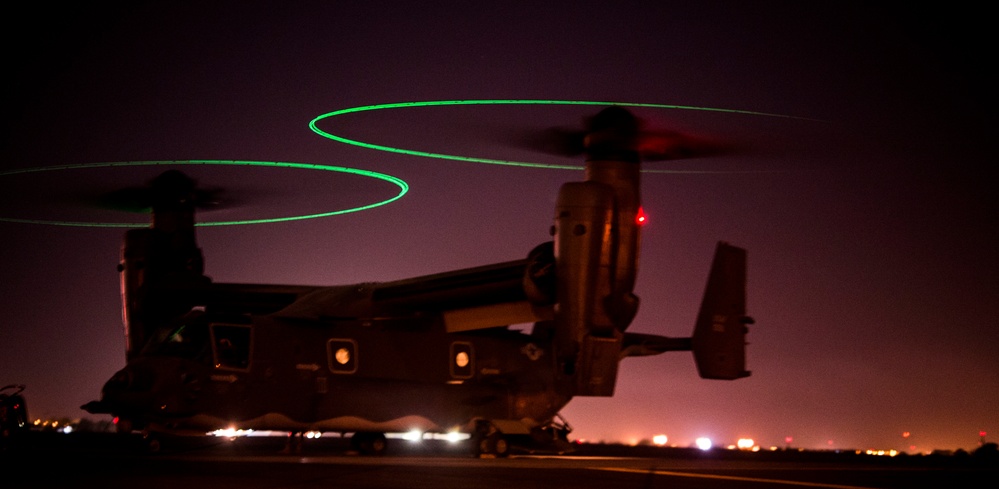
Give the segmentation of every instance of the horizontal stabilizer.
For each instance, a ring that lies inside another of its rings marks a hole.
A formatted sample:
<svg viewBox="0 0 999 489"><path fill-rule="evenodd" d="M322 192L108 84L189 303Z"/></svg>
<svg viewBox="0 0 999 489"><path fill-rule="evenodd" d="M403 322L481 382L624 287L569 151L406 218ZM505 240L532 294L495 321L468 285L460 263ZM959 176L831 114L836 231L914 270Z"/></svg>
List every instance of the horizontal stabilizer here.
<svg viewBox="0 0 999 489"><path fill-rule="evenodd" d="M746 316L745 294L746 276L746 250L718 242L705 292L692 337L692 348L696 365L700 376L707 379L732 380L749 376L750 372L745 369L745 352L747 325L752 323L752 319Z"/></svg>

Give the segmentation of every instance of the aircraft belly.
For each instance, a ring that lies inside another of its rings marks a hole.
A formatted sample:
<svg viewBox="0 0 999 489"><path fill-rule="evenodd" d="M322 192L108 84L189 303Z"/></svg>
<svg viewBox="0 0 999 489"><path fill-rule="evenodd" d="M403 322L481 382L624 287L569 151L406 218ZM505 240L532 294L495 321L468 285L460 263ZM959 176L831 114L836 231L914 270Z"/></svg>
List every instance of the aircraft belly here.
<svg viewBox="0 0 999 489"><path fill-rule="evenodd" d="M468 428L474 419L508 419L521 421L530 426L549 420L569 401L569 397L556 394L544 377L527 376L514 386L509 381L498 378L470 379L461 383L432 382L331 375L324 370L300 369L292 375L260 374L277 368L260 361L258 373L217 373L211 376L211 387L202 400L200 413L182 424L210 430L234 427L259 430L380 431L388 432L418 430L436 432Z"/></svg>
<svg viewBox="0 0 999 489"><path fill-rule="evenodd" d="M477 418L492 419L506 419L511 417L510 400L505 389L462 385L448 385L430 386L420 383L359 380L332 382L326 394L310 394L285 397L275 396L274 390L256 389L251 390L265 397L249 397L250 390L229 386L217 396L218 402L207 402L203 412L177 425L203 428L207 431L231 427L243 429L292 431L296 430L404 432L414 430L438 432L466 428L470 421Z"/></svg>

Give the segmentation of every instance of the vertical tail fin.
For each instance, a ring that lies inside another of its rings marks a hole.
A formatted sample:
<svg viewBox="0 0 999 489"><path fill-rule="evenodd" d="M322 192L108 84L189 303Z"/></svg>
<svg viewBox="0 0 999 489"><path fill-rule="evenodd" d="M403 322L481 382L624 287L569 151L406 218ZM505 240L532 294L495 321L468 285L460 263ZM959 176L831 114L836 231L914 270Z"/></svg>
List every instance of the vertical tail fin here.
<svg viewBox="0 0 999 489"><path fill-rule="evenodd" d="M747 325L753 323L752 318L746 316L746 250L719 241L717 246L705 292L692 336L692 350L700 377L708 379L732 380L749 376L750 372L746 370L745 353Z"/></svg>

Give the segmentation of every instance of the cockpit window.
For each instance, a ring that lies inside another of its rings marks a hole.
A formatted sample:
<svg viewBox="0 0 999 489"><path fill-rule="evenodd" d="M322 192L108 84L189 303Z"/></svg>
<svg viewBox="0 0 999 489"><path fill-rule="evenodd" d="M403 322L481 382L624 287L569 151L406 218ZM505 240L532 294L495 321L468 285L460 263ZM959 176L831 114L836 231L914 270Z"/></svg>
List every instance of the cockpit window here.
<svg viewBox="0 0 999 489"><path fill-rule="evenodd" d="M211 324L212 343L215 363L216 368L239 370L248 370L250 366L252 346L252 328L247 325L219 324Z"/></svg>
<svg viewBox="0 0 999 489"><path fill-rule="evenodd" d="M195 317L187 318L171 329L162 329L159 335L160 340L154 344L154 354L188 358L196 358L202 355L207 349L208 338L206 324L202 319Z"/></svg>

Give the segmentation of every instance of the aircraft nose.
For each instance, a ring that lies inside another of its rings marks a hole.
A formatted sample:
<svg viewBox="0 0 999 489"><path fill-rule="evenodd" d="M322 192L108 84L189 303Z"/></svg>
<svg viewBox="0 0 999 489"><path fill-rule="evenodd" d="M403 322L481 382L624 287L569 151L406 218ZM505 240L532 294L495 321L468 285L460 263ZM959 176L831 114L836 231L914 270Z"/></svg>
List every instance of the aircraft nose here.
<svg viewBox="0 0 999 489"><path fill-rule="evenodd" d="M113 393L118 393L130 391L134 392L147 391L153 387L155 378L154 372L149 367L142 365L136 365L127 367L119 371L107 381L104 387L105 391Z"/></svg>
<svg viewBox="0 0 999 489"><path fill-rule="evenodd" d="M175 359L160 359L153 361L140 361L134 362L116 373L103 386L101 402L87 404L93 409L119 415L143 415L180 416L190 414L201 397L201 376L195 366Z"/></svg>

